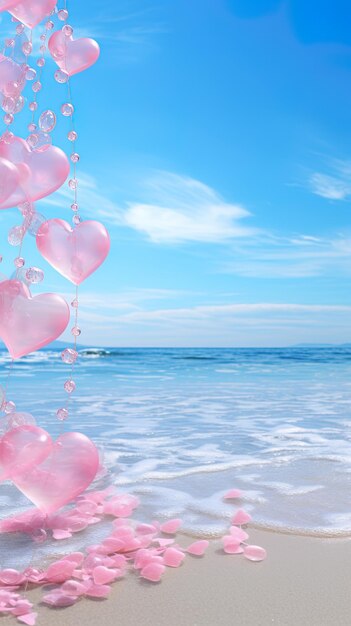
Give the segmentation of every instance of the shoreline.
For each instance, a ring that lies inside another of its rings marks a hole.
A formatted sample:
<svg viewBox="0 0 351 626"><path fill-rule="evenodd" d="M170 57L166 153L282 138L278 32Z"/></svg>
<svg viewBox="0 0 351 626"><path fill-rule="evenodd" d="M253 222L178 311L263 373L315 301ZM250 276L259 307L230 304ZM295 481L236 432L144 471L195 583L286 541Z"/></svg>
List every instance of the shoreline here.
<svg viewBox="0 0 351 626"><path fill-rule="evenodd" d="M151 583L131 574L114 584L109 599L100 602L84 599L72 607L65 609L51 609L43 605L39 607L37 626L77 626L80 622L87 626L94 626L100 623L106 626L220 626L265 626L269 624L290 626L349 626L351 610L351 596L349 592L349 565L351 553L351 540L346 538L333 539L290 535L254 529L251 523L248 527L251 543L260 545L267 550L267 560L257 563L250 562L240 555L226 555L217 540L212 541L204 558L188 556L180 568L167 568L166 574L160 583ZM39 601L41 594L38 589L27 593L29 599ZM188 542L183 535L177 535L177 541L185 546Z"/></svg>

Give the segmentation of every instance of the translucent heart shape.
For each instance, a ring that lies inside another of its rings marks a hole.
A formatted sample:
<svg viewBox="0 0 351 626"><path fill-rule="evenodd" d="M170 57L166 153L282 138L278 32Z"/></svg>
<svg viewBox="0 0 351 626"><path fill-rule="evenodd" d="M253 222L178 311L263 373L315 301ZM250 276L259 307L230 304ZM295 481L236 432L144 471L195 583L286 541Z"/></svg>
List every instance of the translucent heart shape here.
<svg viewBox="0 0 351 626"><path fill-rule="evenodd" d="M75 284L79 285L101 265L107 256L110 248L110 239L107 230L101 223L94 221L84 221L72 229L68 223L60 219L51 219L42 224L38 232L36 239L38 249L44 258L61 274Z"/></svg>
<svg viewBox="0 0 351 626"><path fill-rule="evenodd" d="M25 425L12 429L1 438L0 443L0 481L14 478L29 471L37 465L43 462L46 457L50 454L53 444L50 435L44 430L36 426Z"/></svg>
<svg viewBox="0 0 351 626"><path fill-rule="evenodd" d="M0 335L13 359L19 358L48 344L59 337L68 325L70 317L69 307L65 300L59 295L50 293L36 296L32 298L28 287L19 280L6 280L0 283Z"/></svg>
<svg viewBox="0 0 351 626"><path fill-rule="evenodd" d="M57 4L57 0L29 0L17 1L14 6L11 7L10 13L17 19L27 27L32 28L41 22L43 19L51 14Z"/></svg>
<svg viewBox="0 0 351 626"><path fill-rule="evenodd" d="M56 31L49 39L48 47L51 55L59 67L71 76L88 68L96 62L100 54L100 49L98 44L95 40L88 38L82 38L74 40L72 36L68 37L61 31Z"/></svg>

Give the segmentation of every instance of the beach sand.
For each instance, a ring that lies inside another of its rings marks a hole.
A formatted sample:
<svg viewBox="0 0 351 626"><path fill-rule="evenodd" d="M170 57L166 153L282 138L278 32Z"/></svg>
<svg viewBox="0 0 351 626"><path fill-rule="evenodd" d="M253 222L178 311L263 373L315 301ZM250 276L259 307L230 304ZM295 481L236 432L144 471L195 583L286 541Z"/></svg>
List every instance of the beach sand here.
<svg viewBox="0 0 351 626"><path fill-rule="evenodd" d="M219 542L212 542L204 557L188 557L179 569L168 568L161 583L150 583L131 575L116 583L109 599L104 601L83 600L74 606L66 609L51 609L41 606L39 610L38 626L167 626L264 626L269 625L300 626L349 626L351 622L351 594L350 581L351 559L351 539L323 539L250 530L250 542L265 547L269 553L267 559L260 563L252 563L241 556L225 555ZM37 601L40 597L39 591L33 591L28 595ZM189 545L189 538L178 538L180 544Z"/></svg>

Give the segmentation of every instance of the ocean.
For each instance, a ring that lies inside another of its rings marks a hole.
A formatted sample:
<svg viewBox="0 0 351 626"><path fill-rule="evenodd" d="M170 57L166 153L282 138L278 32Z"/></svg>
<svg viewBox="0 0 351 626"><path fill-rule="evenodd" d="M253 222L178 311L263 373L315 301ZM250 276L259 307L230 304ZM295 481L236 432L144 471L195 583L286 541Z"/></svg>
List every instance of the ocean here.
<svg viewBox="0 0 351 626"><path fill-rule="evenodd" d="M351 533L351 347L308 348L267 349L94 349L81 351L75 374L77 389L72 398L69 419L64 425L56 420L56 409L64 404L66 395L62 387L70 368L61 361L60 352L43 350L16 362L9 383L9 397L15 401L18 411L30 412L40 425L54 436L65 430L79 430L92 438L100 449L108 473L99 479L99 484L114 484L121 490L137 495L142 502L136 516L143 521L173 517L183 517L185 531L197 536L216 537L224 532L233 511L221 498L228 489L239 488L245 493L243 505L252 514L255 526L288 532L336 536ZM2 516L25 508L29 503L13 488L10 497L2 485ZM2 385L9 367L9 359L4 350L0 355Z"/></svg>

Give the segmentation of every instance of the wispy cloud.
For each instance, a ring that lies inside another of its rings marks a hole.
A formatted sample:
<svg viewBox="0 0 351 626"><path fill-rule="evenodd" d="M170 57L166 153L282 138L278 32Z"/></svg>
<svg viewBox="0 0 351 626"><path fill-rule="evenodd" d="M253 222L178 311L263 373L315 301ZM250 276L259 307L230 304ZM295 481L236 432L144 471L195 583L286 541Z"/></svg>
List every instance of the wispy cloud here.
<svg viewBox="0 0 351 626"><path fill-rule="evenodd" d="M351 196L351 162L346 160L334 159L329 161L329 172L315 172L310 175L309 182L309 189L316 195L331 200L344 200Z"/></svg>

